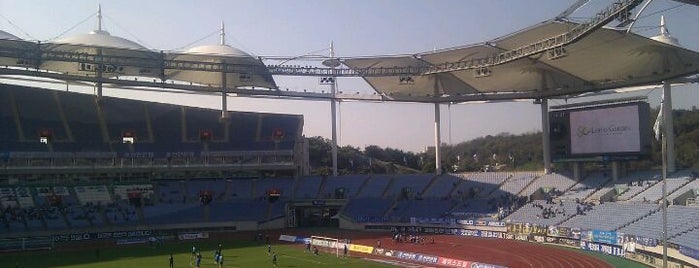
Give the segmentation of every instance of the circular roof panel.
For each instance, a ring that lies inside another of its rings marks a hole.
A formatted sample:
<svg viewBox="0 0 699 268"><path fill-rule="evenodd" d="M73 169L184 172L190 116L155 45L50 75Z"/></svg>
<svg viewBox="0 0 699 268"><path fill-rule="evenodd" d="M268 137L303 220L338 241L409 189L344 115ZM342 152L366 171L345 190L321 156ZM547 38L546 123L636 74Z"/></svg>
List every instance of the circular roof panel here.
<svg viewBox="0 0 699 268"><path fill-rule="evenodd" d="M56 40L55 43L59 43L75 45L81 45L101 47L116 48L136 50L146 50L148 49L132 41L119 37L110 35L107 31L96 31L98 30L90 32L89 34L83 34L64 38Z"/></svg>
<svg viewBox="0 0 699 268"><path fill-rule="evenodd" d="M214 55L218 56L239 57L252 57L251 55L239 49L226 45L204 45L200 46L194 47L186 51L188 53L193 54Z"/></svg>

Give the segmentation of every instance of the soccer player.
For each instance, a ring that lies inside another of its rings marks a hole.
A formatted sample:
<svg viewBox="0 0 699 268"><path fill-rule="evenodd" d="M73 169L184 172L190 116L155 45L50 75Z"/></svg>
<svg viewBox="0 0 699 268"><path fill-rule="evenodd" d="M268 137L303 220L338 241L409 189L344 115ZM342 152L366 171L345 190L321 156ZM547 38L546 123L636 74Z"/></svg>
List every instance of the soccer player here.
<svg viewBox="0 0 699 268"><path fill-rule="evenodd" d="M218 263L218 267L221 268L223 267L224 258L223 255L219 255Z"/></svg>
<svg viewBox="0 0 699 268"><path fill-rule="evenodd" d="M313 251L314 255L319 255L319 252L317 247L315 246L313 246Z"/></svg>
<svg viewBox="0 0 699 268"><path fill-rule="evenodd" d="M200 268L201 261L202 257L201 258L201 253L197 253L196 256L196 261L195 266L196 268Z"/></svg>
<svg viewBox="0 0 699 268"><path fill-rule="evenodd" d="M272 252L271 244L267 244L267 253L269 256Z"/></svg>
<svg viewBox="0 0 699 268"><path fill-rule="evenodd" d="M277 267L277 257L276 253L272 253L272 260L274 267Z"/></svg>
<svg viewBox="0 0 699 268"><path fill-rule="evenodd" d="M311 245L310 241L306 241L305 243L306 249L306 251L310 253L311 251Z"/></svg>
<svg viewBox="0 0 699 268"><path fill-rule="evenodd" d="M348 254L348 249L347 244L344 244L343 249L343 254L346 258Z"/></svg>
<svg viewBox="0 0 699 268"><path fill-rule="evenodd" d="M174 266L174 259L172 254L170 254L169 257L169 268L173 268Z"/></svg>
<svg viewBox="0 0 699 268"><path fill-rule="evenodd" d="M196 250L196 246L193 245L192 248L192 256L193 258L196 257L196 252L197 254Z"/></svg>

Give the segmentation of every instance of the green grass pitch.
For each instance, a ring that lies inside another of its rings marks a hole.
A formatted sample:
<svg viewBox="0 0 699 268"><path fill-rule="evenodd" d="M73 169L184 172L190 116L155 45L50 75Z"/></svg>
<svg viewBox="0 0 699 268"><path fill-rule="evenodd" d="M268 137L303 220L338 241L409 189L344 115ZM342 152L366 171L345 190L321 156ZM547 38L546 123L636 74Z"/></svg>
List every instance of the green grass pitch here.
<svg viewBox="0 0 699 268"><path fill-rule="evenodd" d="M13 253L0 255L0 267L13 268L17 262L23 268L40 268L49 267L72 268L135 268L168 267L168 257L172 252L176 268L194 267L194 261L191 255L191 249L194 244L202 255L201 268L219 267L213 261L214 253L217 248L218 243L213 241L191 241L189 242L170 242L154 248L144 245L136 245L104 248L99 250L99 256L97 256L96 249L58 252L54 251L46 251ZM388 267L394 267L386 264L350 257L337 257L333 254L321 252L318 256L305 252L302 246L278 245L273 245L272 249L277 255L277 267L311 268L316 267L367 267L371 268ZM225 268L242 267L273 267L272 258L267 252L267 247L258 243L248 242L222 242Z"/></svg>

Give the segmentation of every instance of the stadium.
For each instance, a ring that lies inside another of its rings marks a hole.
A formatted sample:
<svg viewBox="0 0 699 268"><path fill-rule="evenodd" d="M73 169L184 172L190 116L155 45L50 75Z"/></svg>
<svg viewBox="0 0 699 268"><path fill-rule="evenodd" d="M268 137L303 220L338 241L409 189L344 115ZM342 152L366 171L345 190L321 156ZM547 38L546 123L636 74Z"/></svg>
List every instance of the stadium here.
<svg viewBox="0 0 699 268"><path fill-rule="evenodd" d="M658 36L650 38L629 31L651 0L616 0L582 23L566 19L589 1L580 0L558 17L485 43L397 56L335 57L332 43L329 57L255 57L226 43L224 25L220 25L220 44L197 46L184 51L156 51L103 30L101 8L96 14L98 23L93 32L46 42L27 41L0 29L0 263L5 267L165 267L170 259L172 267L546 267L699 267L699 174L697 163L677 164L680 147L675 145L671 91L674 85L698 83L699 52L682 47L668 32L663 18ZM472 156L477 172L452 169L442 150L440 108L445 104L515 101L532 101L541 107L541 169L508 170L494 153L479 162L477 153ZM431 172L402 172L412 159L387 163L367 156L350 161L351 168L339 172L336 105L342 101L434 104L434 145L431 149ZM228 101L232 96L330 102L333 133L325 153L331 157L327 170L317 171L311 140L304 135L305 117L299 114L231 111ZM109 89L213 96L221 100L219 110L103 95ZM548 100L592 95L613 96L622 89L661 85L664 101L657 112L645 98L616 97L564 105L550 105ZM283 90L279 77L318 79L329 91ZM335 87L338 78L361 78L374 90L370 94L342 92ZM661 150L662 166L649 169L640 164ZM698 1L683 0L683 5L698 6ZM359 172L355 166L368 166L368 172ZM696 132L696 125L683 126ZM283 64L268 64L281 58Z"/></svg>

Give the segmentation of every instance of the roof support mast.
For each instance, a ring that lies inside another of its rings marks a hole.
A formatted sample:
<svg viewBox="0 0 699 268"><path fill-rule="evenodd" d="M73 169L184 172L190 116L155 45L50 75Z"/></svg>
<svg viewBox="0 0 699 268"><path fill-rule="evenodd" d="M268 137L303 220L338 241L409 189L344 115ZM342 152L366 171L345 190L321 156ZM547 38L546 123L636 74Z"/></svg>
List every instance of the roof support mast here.
<svg viewBox="0 0 699 268"><path fill-rule="evenodd" d="M331 103L331 130L332 142L331 146L332 154L332 176L337 177L338 175L338 149L337 126L337 113L336 86L336 82L335 67L330 67L332 71L331 82L331 96L332 94ZM330 57L332 60L335 56L334 48L334 44L331 40L330 47Z"/></svg>
<svg viewBox="0 0 699 268"><path fill-rule="evenodd" d="M441 152L441 118L440 103L435 101L434 106L434 139L435 145L434 143L435 149L435 174L440 175L443 169L442 165ZM434 91L434 96L439 96L439 76L435 75Z"/></svg>
<svg viewBox="0 0 699 268"><path fill-rule="evenodd" d="M662 136L661 140L662 156L662 200L661 204L662 214L662 219L663 267L668 267L668 262L667 247L668 243L667 210L668 203L667 196L667 177L669 173L675 172L675 166L674 133L672 96L671 85L670 81L665 80L663 83L663 90L661 107L662 119ZM661 31L660 36L653 38L672 45L679 46L679 42L675 39L671 37L666 25L664 16L661 16L660 29ZM663 65L664 69L667 67Z"/></svg>
<svg viewBox="0 0 699 268"><path fill-rule="evenodd" d="M228 110L227 105L227 75L225 71L226 68L224 67L221 72L221 105L222 103L221 110L221 119L227 118L227 114ZM223 21L221 21L220 32L220 45L225 45L225 26ZM221 64L225 66L225 60L221 60Z"/></svg>
<svg viewBox="0 0 699 268"><path fill-rule="evenodd" d="M104 66L101 62L97 64L96 77L96 84L95 82L96 90L96 94L98 99L101 99L103 95L103 85L102 81L103 75L103 70ZM101 4L98 4L97 21L97 30L98 32L102 32L102 21ZM98 47L97 51L100 61L102 61L102 49Z"/></svg>
<svg viewBox="0 0 699 268"><path fill-rule="evenodd" d="M98 4L97 21L97 29L98 31L102 31L102 19L101 8L101 4Z"/></svg>
<svg viewBox="0 0 699 268"><path fill-rule="evenodd" d="M544 167L544 172L548 175L551 171L551 159L549 131L549 121L548 112L549 108L548 105L548 99L544 98L540 100L541 110L542 132L543 157Z"/></svg>
<svg viewBox="0 0 699 268"><path fill-rule="evenodd" d="M434 106L434 131L435 153L435 174L440 175L442 167L441 158L441 118L440 103L435 101Z"/></svg>

